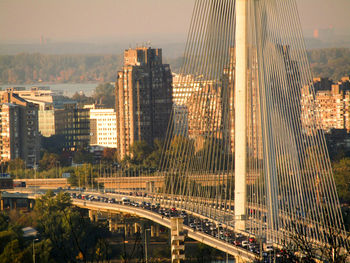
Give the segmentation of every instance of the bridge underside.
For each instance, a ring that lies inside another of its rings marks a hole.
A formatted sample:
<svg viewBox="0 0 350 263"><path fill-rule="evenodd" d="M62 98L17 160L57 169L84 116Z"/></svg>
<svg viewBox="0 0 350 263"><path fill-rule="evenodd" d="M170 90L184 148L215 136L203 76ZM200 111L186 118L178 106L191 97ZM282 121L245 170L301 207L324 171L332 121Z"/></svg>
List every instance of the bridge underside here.
<svg viewBox="0 0 350 263"><path fill-rule="evenodd" d="M74 200L73 204L81 208L86 209L100 213L114 214L119 213L128 214L137 217L147 219L158 224L171 229L171 218L165 218L159 214L140 208L130 206L118 205L114 204L96 203L88 202L81 200ZM250 262L254 261L257 257L257 255L247 250L222 241L216 238L211 236L194 230L187 226L183 227L186 232L188 237L212 247L228 254L236 258L241 260L241 262ZM93 218L93 213L91 213L91 218ZM199 213L198 216L202 216Z"/></svg>

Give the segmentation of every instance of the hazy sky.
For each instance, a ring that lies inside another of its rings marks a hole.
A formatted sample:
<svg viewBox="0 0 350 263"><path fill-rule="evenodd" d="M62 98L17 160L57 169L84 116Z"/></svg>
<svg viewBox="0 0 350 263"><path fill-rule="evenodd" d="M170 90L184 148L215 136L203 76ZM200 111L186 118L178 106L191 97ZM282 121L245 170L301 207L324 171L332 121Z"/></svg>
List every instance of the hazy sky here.
<svg viewBox="0 0 350 263"><path fill-rule="evenodd" d="M0 0L0 42L22 41L29 42L39 42L41 35L54 41L95 41L100 42L142 39L146 41L156 38L158 42L169 42L177 40L183 41L187 33L194 0ZM302 24L305 33L310 34L314 28L326 28L333 25L337 34L350 34L350 24L349 20L350 10L350 0L297 0Z"/></svg>

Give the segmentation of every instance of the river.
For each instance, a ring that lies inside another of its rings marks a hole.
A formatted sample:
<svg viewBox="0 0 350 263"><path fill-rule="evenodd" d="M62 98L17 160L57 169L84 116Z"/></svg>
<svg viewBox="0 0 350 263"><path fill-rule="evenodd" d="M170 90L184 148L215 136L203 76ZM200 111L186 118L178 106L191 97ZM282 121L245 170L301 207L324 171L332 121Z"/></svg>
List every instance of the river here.
<svg viewBox="0 0 350 263"><path fill-rule="evenodd" d="M4 90L9 87L26 87L24 88L29 89L32 87L41 87L39 86L49 87L54 91L62 91L65 96L71 97L74 93L78 92L82 92L87 96L91 96L96 87L101 83L73 83L53 84L47 84L39 83L37 84L33 84L27 85L29 84L21 85L0 85L0 89L1 87L3 91Z"/></svg>

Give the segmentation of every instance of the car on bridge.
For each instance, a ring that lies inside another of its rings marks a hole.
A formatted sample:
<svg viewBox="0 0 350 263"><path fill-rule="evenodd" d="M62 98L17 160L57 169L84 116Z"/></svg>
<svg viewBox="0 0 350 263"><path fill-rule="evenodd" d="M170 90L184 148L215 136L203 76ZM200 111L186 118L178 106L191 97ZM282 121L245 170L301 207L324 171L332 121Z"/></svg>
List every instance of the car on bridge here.
<svg viewBox="0 0 350 263"><path fill-rule="evenodd" d="M245 241L242 241L241 245L243 246L241 247L245 247L243 248L248 247L249 243L247 240L243 240Z"/></svg>
<svg viewBox="0 0 350 263"><path fill-rule="evenodd" d="M127 197L122 197L122 204L125 205L130 205L131 204L131 200Z"/></svg>

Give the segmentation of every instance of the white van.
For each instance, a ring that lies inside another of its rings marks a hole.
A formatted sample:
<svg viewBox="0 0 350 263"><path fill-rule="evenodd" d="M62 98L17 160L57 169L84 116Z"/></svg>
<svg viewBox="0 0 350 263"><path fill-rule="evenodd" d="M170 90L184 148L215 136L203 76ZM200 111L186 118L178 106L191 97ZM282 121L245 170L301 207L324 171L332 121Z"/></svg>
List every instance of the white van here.
<svg viewBox="0 0 350 263"><path fill-rule="evenodd" d="M125 205L130 205L131 202L129 198L127 197L122 197L122 204Z"/></svg>
<svg viewBox="0 0 350 263"><path fill-rule="evenodd" d="M265 244L264 245L264 251L268 252L272 252L274 249L272 243L267 243Z"/></svg>

